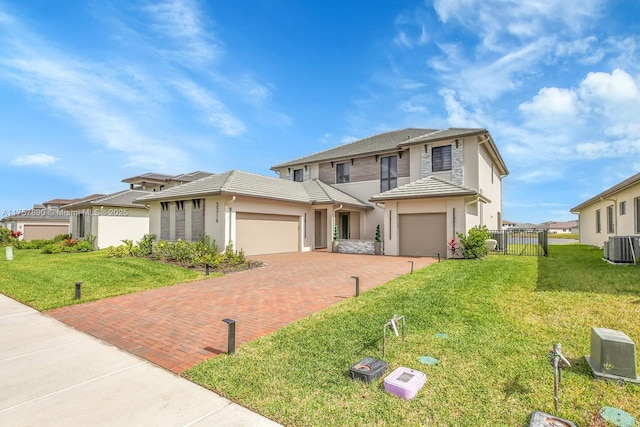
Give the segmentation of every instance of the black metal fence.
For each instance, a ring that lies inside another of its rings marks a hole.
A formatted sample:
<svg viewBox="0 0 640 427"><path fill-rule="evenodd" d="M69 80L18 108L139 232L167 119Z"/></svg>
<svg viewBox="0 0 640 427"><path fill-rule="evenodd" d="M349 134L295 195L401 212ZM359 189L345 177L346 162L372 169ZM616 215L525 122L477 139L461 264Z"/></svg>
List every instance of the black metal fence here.
<svg viewBox="0 0 640 427"><path fill-rule="evenodd" d="M513 255L526 256L547 256L548 252L548 230L544 229L506 229L498 231L490 230L491 239L496 240L497 244L496 249L489 252L495 254Z"/></svg>

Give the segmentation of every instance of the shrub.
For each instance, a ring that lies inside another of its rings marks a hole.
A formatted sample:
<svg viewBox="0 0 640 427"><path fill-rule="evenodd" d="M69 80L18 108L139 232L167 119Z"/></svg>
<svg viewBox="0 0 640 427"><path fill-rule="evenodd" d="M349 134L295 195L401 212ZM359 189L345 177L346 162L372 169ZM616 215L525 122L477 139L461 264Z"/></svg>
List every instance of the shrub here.
<svg viewBox="0 0 640 427"><path fill-rule="evenodd" d="M68 239L72 237L70 234L59 234L54 237L53 240L54 243L60 242L64 240Z"/></svg>
<svg viewBox="0 0 640 427"><path fill-rule="evenodd" d="M16 239L12 237L12 234L10 230L6 228L0 226L0 246L6 246L13 245L16 241Z"/></svg>
<svg viewBox="0 0 640 427"><path fill-rule="evenodd" d="M463 257L468 259L475 258L480 258L486 255L487 251L485 241L491 237L486 226L479 227L475 227L471 228L466 236L461 233L456 233L459 240L459 249Z"/></svg>
<svg viewBox="0 0 640 427"><path fill-rule="evenodd" d="M145 234L139 242L138 245L140 253L140 256L148 256L152 254L153 250L153 243L157 237L155 234Z"/></svg>
<svg viewBox="0 0 640 427"><path fill-rule="evenodd" d="M16 241L15 245L16 249L41 249L45 246L49 244L52 244L54 242L52 240L40 239L35 239L37 240L25 241Z"/></svg>
<svg viewBox="0 0 640 427"><path fill-rule="evenodd" d="M375 242L381 243L381 236L380 225L378 224L376 228L375 235Z"/></svg>

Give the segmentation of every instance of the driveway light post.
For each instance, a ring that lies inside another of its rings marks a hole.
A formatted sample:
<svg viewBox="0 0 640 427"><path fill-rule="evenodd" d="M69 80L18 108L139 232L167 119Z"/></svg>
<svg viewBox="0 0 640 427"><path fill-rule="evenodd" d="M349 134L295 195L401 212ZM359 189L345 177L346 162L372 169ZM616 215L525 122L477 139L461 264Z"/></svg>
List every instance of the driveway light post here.
<svg viewBox="0 0 640 427"><path fill-rule="evenodd" d="M222 321L228 324L228 350L227 354L231 354L235 353L235 339L236 341L235 334L236 336L235 331L236 324L235 320L228 318L226 318L222 320Z"/></svg>
<svg viewBox="0 0 640 427"><path fill-rule="evenodd" d="M359 280L359 276L351 276L351 278L354 278L356 282L356 287L355 296L358 297L360 292Z"/></svg>
<svg viewBox="0 0 640 427"><path fill-rule="evenodd" d="M81 286L83 282L76 282L75 285L75 299L81 299Z"/></svg>

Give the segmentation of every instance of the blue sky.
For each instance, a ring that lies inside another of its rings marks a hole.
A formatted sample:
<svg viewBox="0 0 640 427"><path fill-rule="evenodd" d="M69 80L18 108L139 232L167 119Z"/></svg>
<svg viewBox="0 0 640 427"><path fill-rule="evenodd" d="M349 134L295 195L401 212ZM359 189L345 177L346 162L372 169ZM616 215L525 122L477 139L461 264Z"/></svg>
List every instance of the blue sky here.
<svg viewBox="0 0 640 427"><path fill-rule="evenodd" d="M521 223L572 219L569 208L640 171L640 1L633 0L447 0L427 1L371 0L309 2L289 0L219 1L187 0L156 1L118 0L74 1L55 0L0 1L0 210L23 209L52 198L75 198L98 192L107 193L127 188L121 179L147 172L175 174L197 170L216 172L238 169L274 176L271 165L381 132L409 127L483 127L490 131L511 173L504 179L503 218Z"/></svg>

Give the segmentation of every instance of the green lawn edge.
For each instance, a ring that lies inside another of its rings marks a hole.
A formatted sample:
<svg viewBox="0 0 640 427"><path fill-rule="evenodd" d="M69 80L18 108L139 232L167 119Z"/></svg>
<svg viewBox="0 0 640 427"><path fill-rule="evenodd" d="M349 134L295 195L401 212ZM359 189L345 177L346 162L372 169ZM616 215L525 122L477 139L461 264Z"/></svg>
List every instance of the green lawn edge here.
<svg viewBox="0 0 640 427"><path fill-rule="evenodd" d="M204 272L165 264L142 258L113 258L108 256L105 250L83 253L41 254L39 250L14 250L14 260L1 259L2 271L0 278L0 292L14 299L41 311L152 289L205 278ZM75 299L75 286L76 282L81 282L81 299Z"/></svg>
<svg viewBox="0 0 640 427"><path fill-rule="evenodd" d="M187 378L287 426L360 425L447 425L466 426L489 425L526 425L529 415L536 410L553 413L553 372L547 356L555 343L560 342L573 367L565 371L560 389L560 415L581 425L589 425L596 410L603 405L617 407L637 416L640 412L640 387L632 384L620 385L594 380L584 357L590 350L590 327L595 326L620 330L640 342L640 266L616 266L602 261L602 250L582 245L551 245L549 257L490 256L482 260L448 260L398 278L386 284L240 347L236 354L215 357L184 372ZM389 364L388 374L397 367L404 366L424 371L428 380L414 400L406 401L385 392L382 379L368 385L348 378L348 367L365 356L381 357L382 326L394 313L407 317L407 342L391 337L388 341L385 359ZM439 359L437 366L420 365L417 358L423 354ZM449 339L436 338L437 332L447 332Z"/></svg>

